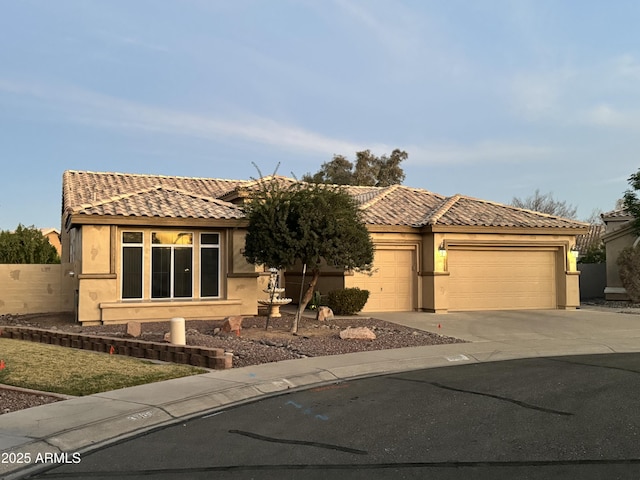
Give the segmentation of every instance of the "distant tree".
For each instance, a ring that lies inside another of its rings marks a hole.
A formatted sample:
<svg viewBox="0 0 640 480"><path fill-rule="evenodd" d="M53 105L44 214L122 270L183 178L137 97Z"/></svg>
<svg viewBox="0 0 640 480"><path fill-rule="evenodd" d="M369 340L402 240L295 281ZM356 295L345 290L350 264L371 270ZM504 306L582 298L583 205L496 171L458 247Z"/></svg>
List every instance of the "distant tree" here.
<svg viewBox="0 0 640 480"><path fill-rule="evenodd" d="M351 162L345 157L341 155L334 155L332 161L323 163L320 170L313 175L305 174L302 179L303 181L311 183L320 183L340 185L349 185L353 184L353 163Z"/></svg>
<svg viewBox="0 0 640 480"><path fill-rule="evenodd" d="M373 244L355 201L340 188L321 184L310 184L296 183L286 187L273 180L263 180L258 190L251 195L244 208L248 224L244 255L249 262L279 269L292 267L297 264L305 264L310 271L310 281L302 297L291 331L297 333L299 316L311 299L320 274L321 263L345 269L370 270L373 259Z"/></svg>
<svg viewBox="0 0 640 480"><path fill-rule="evenodd" d="M27 227L19 224L14 232L8 231L0 231L0 264L51 264L60 263L60 259L55 247L51 245L46 237L42 235L41 231L33 226Z"/></svg>
<svg viewBox="0 0 640 480"><path fill-rule="evenodd" d="M379 186L383 187L402 183L405 178L405 174L400 164L408 158L407 152L396 149L389 156L383 155L379 157L367 150L356 152L356 160L355 165L342 155L334 155L332 161L323 163L320 170L314 174L305 174L301 179L306 182L344 185Z"/></svg>
<svg viewBox="0 0 640 480"><path fill-rule="evenodd" d="M591 225L603 225L604 223L601 216L603 212L601 211L603 210L597 208L592 210L591 215L585 219L584 220L585 222L590 224Z"/></svg>
<svg viewBox="0 0 640 480"><path fill-rule="evenodd" d="M635 219L633 222L633 227L636 234L640 235L640 199L638 198L637 191L640 190L640 169L628 178L628 182L631 188L626 190L623 197L623 205Z"/></svg>
<svg viewBox="0 0 640 480"><path fill-rule="evenodd" d="M535 211L563 218L576 219L577 207L569 204L565 201L559 201L554 199L552 193L541 194L537 188L533 195L523 199L516 197L512 199L511 205L517 207Z"/></svg>

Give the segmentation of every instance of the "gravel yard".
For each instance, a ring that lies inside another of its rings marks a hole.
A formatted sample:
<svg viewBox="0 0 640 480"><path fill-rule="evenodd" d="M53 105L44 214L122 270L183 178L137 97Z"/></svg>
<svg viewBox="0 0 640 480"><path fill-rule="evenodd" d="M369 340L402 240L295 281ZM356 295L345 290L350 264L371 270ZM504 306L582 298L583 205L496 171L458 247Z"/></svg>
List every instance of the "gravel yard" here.
<svg viewBox="0 0 640 480"><path fill-rule="evenodd" d="M353 317L336 318L321 322L306 317L301 320L297 336L289 333L292 316L284 313L282 318L271 319L269 329L265 329L266 317L245 317L239 337L235 332L226 333L221 331L223 320L195 320L186 322L187 344L206 347L221 348L233 353L233 367L242 367L284 360L367 351L463 342L457 339L394 324L373 318ZM0 325L17 325L95 335L119 337L126 337L127 325L89 326L83 327L74 323L68 315L37 315L15 316L0 316ZM58 398L4 389L0 384L0 414L60 400ZM164 336L170 329L169 322L142 323L140 339L151 341L164 341ZM376 334L376 340L342 340L338 333L348 327L357 327L366 326Z"/></svg>

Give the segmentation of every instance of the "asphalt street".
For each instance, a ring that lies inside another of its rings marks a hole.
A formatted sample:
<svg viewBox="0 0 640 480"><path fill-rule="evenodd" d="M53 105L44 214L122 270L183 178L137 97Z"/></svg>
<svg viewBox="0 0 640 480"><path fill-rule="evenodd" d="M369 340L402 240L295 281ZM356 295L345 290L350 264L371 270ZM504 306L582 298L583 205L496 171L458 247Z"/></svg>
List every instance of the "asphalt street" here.
<svg viewBox="0 0 640 480"><path fill-rule="evenodd" d="M376 478L483 479L565 479L640 478L640 353L527 359L428 369L337 383L278 396L227 409L150 433L83 455L80 462L56 467L32 478L142 479L269 478L277 479Z"/></svg>

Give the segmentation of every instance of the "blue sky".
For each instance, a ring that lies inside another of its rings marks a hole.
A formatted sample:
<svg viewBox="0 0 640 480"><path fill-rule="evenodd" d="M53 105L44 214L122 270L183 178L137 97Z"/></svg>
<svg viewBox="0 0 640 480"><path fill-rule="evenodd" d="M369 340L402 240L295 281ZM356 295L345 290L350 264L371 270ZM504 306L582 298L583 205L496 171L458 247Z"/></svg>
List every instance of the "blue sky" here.
<svg viewBox="0 0 640 480"><path fill-rule="evenodd" d="M627 187L627 178L640 167L640 2L630 1L370 0L108 0L25 0L0 4L0 157L4 171L0 183L0 229L13 229L19 223L41 227L60 226L61 175L66 169L245 179L258 176L254 163L267 175L280 163L279 175L313 173L336 153L352 159L357 150L369 149L382 155L400 147L408 152L405 184L449 195L458 193L505 203L539 189L577 206L579 217L587 218L594 209L610 210Z"/></svg>

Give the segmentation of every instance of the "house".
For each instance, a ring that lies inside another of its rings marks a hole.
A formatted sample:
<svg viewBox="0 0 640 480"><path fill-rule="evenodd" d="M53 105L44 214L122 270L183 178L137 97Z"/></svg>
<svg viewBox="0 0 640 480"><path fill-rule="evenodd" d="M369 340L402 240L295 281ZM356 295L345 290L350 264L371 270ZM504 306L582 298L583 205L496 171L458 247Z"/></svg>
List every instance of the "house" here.
<svg viewBox="0 0 640 480"><path fill-rule="evenodd" d="M77 318L85 324L166 319L178 316L188 318L221 318L227 315L254 315L269 275L263 269L247 263L242 254L247 223L240 207L257 183L250 181L77 171L66 171L63 175L62 260L74 282ZM357 286L371 291L365 311L420 310L437 313L458 310L556 308L569 309L579 306L579 288L574 249L577 235L585 233L588 226L583 223L460 195L447 197L425 190L398 185L387 187L344 186L359 205L376 247L373 275L324 269L317 288L322 292L337 288ZM296 299L302 283L301 273L292 269L283 276L288 296ZM277 176L277 181L288 183L296 180Z"/></svg>
<svg viewBox="0 0 640 480"><path fill-rule="evenodd" d="M605 233L605 224L590 224L586 234L578 235L576 239L576 246L578 253L579 251L578 261L580 261L588 251L599 248L603 244L602 238Z"/></svg>
<svg viewBox="0 0 640 480"><path fill-rule="evenodd" d="M624 208L602 214L602 218L605 223L605 232L603 239L606 251L606 275L607 279L605 291L605 299L610 300L629 300L628 295L621 281L618 270L617 259L620 253L624 248L637 245L640 239L635 233L632 225L634 218L626 208Z"/></svg>
<svg viewBox="0 0 640 480"><path fill-rule="evenodd" d="M56 250L59 256L61 256L61 249L62 251L60 236L60 231L55 228L41 228L40 230L42 234Z"/></svg>

